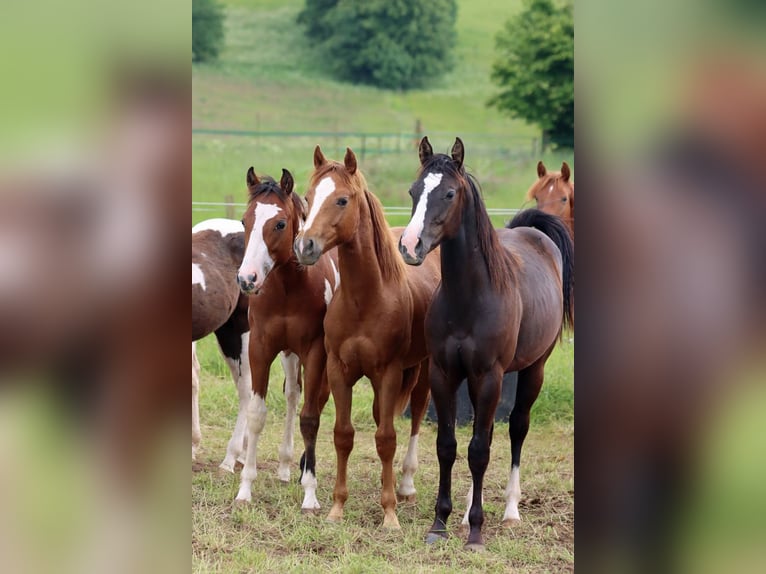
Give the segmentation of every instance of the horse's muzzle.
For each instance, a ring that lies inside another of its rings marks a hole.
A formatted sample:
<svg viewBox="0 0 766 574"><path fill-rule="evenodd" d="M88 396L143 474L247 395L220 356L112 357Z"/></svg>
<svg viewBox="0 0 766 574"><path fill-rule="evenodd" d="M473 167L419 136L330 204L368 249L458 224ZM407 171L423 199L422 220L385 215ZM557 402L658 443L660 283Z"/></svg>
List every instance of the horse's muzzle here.
<svg viewBox="0 0 766 574"><path fill-rule="evenodd" d="M425 249L424 251L422 240L419 238L414 250L416 255L412 255L407 247L403 245L401 239L398 244L399 250L406 264L417 266L422 264L425 257Z"/></svg>
<svg viewBox="0 0 766 574"><path fill-rule="evenodd" d="M239 274L237 276L237 282L240 289L243 294L248 295L259 294L262 284L256 285L256 278L255 274L251 274L246 277Z"/></svg>
<svg viewBox="0 0 766 574"><path fill-rule="evenodd" d="M298 236L294 243L294 252L299 262L303 265L314 265L318 260L322 253L322 249L314 239Z"/></svg>

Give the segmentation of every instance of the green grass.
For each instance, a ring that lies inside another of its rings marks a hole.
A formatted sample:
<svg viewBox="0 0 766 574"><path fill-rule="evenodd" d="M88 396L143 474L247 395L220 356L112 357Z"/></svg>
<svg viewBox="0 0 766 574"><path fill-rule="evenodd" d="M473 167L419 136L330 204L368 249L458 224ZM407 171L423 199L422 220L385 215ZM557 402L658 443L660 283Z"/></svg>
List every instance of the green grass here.
<svg viewBox="0 0 766 574"><path fill-rule="evenodd" d="M302 5L301 0L247 2L240 0L227 2L226 46L217 64L193 66L193 125L198 128L291 132L351 132L403 134L399 140L366 139L363 159L361 137L244 137L194 134L193 139L193 196L196 201L224 201L228 194L241 203L245 198L244 175L251 164L257 172L278 176L283 167L293 171L299 190L305 190L314 145L321 144L327 156L340 160L347 145L356 151L371 190L387 205L408 205L407 191L418 167L415 139L407 136L413 133L417 119L437 151L447 152L457 135L466 143L466 166L477 176L489 207L522 208L526 190L536 177L535 166L539 158L555 169L565 160L573 165L573 151L533 153L533 139L540 137L536 128L518 120L513 120L484 105L495 89L488 76L494 56L494 38L509 15L519 9L519 0L459 1L457 67L428 90L392 91L338 82L325 76L322 63L294 21ZM193 222L224 215L223 209L192 213ZM399 149L398 153L376 153L380 147ZM402 217L390 221L395 225L407 223ZM494 224L503 225L503 218L497 217Z"/></svg>
<svg viewBox="0 0 766 574"><path fill-rule="evenodd" d="M283 486L276 477L278 447L281 440L285 403L281 390L282 374L278 360L273 366L267 404L270 412L259 446L259 474L253 485L254 503L246 508L231 507L238 488L238 475L219 476L215 468L223 457L236 412L236 397L231 380L212 340L202 340L198 349L203 372L200 404L203 436L198 471L192 474L193 517L192 532L193 568L194 572L300 572L317 567L321 572L446 572L469 571L498 572L555 572L573 570L573 460L572 377L573 345L566 341L556 349L546 367L546 382L532 413L532 422L522 458L522 523L509 531L501 527L510 456L507 422L496 424L490 465L485 478L485 540L488 551L480 556L462 549L466 534L459 529L470 479L466 457L470 426L458 428L458 457L453 470L453 513L449 524L453 535L442 547L427 547L422 540L432 521L439 469L435 451L436 425L427 422L421 427L420 466L415 479L418 502L400 504L397 513L403 530L391 533L381 530L382 511L379 505L380 464L375 450L371 387L364 378L355 387L352 419L357 432L349 466L349 496L343 525L326 523L335 475L335 459L332 435L335 408L331 399L322 415L318 445L318 496L323 508L319 516L301 516L302 488L295 482ZM397 419L398 446L394 469L399 471L409 432L409 420ZM296 428L296 459L303 448ZM293 477L297 479L297 464L293 464Z"/></svg>

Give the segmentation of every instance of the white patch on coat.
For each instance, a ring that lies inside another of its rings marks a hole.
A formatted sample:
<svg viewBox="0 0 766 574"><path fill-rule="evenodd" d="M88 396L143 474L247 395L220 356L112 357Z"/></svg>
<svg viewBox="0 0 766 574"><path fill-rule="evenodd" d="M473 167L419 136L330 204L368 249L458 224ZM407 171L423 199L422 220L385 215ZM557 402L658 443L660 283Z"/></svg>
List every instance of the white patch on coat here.
<svg viewBox="0 0 766 574"><path fill-rule="evenodd" d="M204 274L200 266L196 263L192 263L192 285L197 284L201 285L202 289L206 291L206 286Z"/></svg>
<svg viewBox="0 0 766 574"><path fill-rule="evenodd" d="M255 220L247 244L243 260L238 272L240 276L247 278L254 273L256 277L256 282L262 283L273 267L274 262L269 253L264 237L264 228L269 221L283 210L279 207L273 204L257 202L255 209Z"/></svg>
<svg viewBox="0 0 766 574"><path fill-rule="evenodd" d="M222 218L215 218L211 219L205 220L195 225L192 229L192 234L207 230L211 230L218 231L221 235L223 237L229 234L244 232L244 225L239 221Z"/></svg>
<svg viewBox="0 0 766 574"><path fill-rule="evenodd" d="M414 213L411 220L405 229L401 238L401 243L411 255L415 256L415 248L423 231L428 199L430 194L441 182L443 174L429 173L424 180L424 189L420 196Z"/></svg>

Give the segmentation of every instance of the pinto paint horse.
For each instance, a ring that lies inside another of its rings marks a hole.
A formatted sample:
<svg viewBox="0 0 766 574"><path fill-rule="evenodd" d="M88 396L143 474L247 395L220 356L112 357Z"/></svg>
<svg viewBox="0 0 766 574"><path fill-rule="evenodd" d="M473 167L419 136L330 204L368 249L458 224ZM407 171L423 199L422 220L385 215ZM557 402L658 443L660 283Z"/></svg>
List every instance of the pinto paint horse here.
<svg viewBox="0 0 766 574"><path fill-rule="evenodd" d="M227 446L226 456L220 466L222 470L233 472L237 461L244 463L242 457L245 445L246 411L251 395L250 367L247 352L249 336L249 328L247 316L248 298L240 292L236 279L236 274L245 250L245 229L240 221L218 218L203 221L192 227L192 460L195 460L201 437L199 406L200 367L196 352L196 341L214 332L222 354L235 382L239 399L239 411L231 438ZM282 355L281 359L286 378L286 388L300 385L298 357L294 355Z"/></svg>
<svg viewBox="0 0 766 574"><path fill-rule="evenodd" d="M407 269L396 251L396 242L386 222L380 202L368 189L353 152L347 148L344 163L326 160L318 145L314 153L314 168L307 195L309 214L295 242L295 251L301 264L314 265L327 250L337 247L341 285L328 309L325 321L328 377L336 408L334 439L337 457L337 476L328 521L342 521L344 505L348 497L347 478L348 459L353 446L354 432L351 415L353 385L364 375L370 379L374 393L373 415L377 425L376 446L382 465L382 485L381 500L385 527L400 528L396 512L397 498L413 500L416 494L413 477L417 467L417 451L419 427L428 404L427 354L423 325L426 310L439 279L438 260L432 257L419 269ZM403 464L402 478L396 494L394 488L393 460L396 448L395 415L402 412L409 399L411 406L412 419L409 446Z"/></svg>
<svg viewBox="0 0 766 574"><path fill-rule="evenodd" d="M560 217L569 230L574 241L574 184L571 180L571 172L568 163L562 162L561 172L548 172L542 161L539 161L537 165L538 178L529 189L526 196L527 200L535 200L537 208L546 213Z"/></svg>
<svg viewBox="0 0 766 574"><path fill-rule="evenodd" d="M475 181L463 168L464 146L457 137L450 156L435 154L426 136L419 146L420 172L410 191L413 201L413 215L400 240L399 249L409 265L422 265L428 253L441 245L441 281L424 321L430 358L430 387L438 418L437 453L441 470L434 520L426 540L431 543L447 537L447 520L451 512L451 472L456 456L455 422L457 389L465 378L475 415L473 433L468 449L468 461L473 480L464 522L471 526L466 548L483 550L482 526L484 519L482 504L483 479L489 460L495 410L500 396L503 373L518 371L516 398L509 420L512 459L503 524L507 526L520 519L518 505L521 495L519 473L522 444L529 428L530 410L543 384L543 368L570 316L573 259L571 238L560 219L533 209L521 212L510 224L514 229L494 230Z"/></svg>
<svg viewBox="0 0 766 574"><path fill-rule="evenodd" d="M305 388L304 402L300 415L300 427L305 449L301 461L301 481L304 491L302 513L315 513L320 507L316 494L315 447L321 412L330 395L325 368L326 358L323 323L327 307L339 283L338 270L332 254L322 257L315 266L308 268L299 265L292 248L294 238L305 215L303 200L293 191L294 181L292 175L284 169L279 184L269 177L258 178L251 166L247 173L249 200L243 220L245 225L246 249L237 277L241 291L249 297L249 322L251 330L249 353L252 377L252 393L247 412L248 442L246 459L236 500L250 502L252 483L256 476L257 445L264 426L267 412L265 400L268 388L270 366L280 351L289 351L298 356L304 368ZM286 386L288 419L284 431L292 437L293 420L300 392L300 385ZM292 447L291 441L279 450L279 478L284 482L289 481Z"/></svg>

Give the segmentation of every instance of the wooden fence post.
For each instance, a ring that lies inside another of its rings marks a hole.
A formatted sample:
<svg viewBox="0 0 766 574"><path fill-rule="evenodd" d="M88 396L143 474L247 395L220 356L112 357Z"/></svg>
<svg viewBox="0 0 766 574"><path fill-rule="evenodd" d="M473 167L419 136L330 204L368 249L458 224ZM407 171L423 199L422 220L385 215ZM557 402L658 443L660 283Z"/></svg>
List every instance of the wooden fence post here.
<svg viewBox="0 0 766 574"><path fill-rule="evenodd" d="M234 205L231 205L234 203L234 199L232 195L228 194L225 197L225 201L227 204L225 207L225 214L226 218L231 219L235 219L234 212Z"/></svg>

